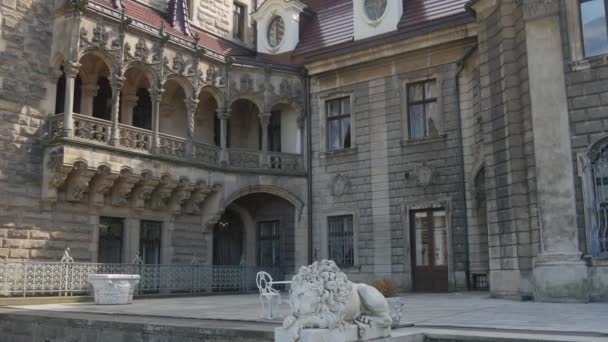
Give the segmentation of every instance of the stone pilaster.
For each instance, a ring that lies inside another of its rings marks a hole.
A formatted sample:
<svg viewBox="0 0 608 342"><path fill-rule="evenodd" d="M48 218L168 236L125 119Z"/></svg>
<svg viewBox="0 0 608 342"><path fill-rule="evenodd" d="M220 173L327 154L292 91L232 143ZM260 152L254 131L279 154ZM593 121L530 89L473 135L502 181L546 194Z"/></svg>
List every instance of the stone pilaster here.
<svg viewBox="0 0 608 342"><path fill-rule="evenodd" d="M69 61L64 64L64 70L66 77L66 88L65 92L64 113L64 135L67 137L72 137L74 132L73 108L74 102L75 85L75 81L79 71L80 65L78 62Z"/></svg>
<svg viewBox="0 0 608 342"><path fill-rule="evenodd" d="M579 252L576 219L574 181L574 175L572 163L568 106L563 62L562 41L559 18L559 0L524 0L522 2L525 24L533 128L534 132L534 148L536 164L537 191L541 232L541 251L534 261L534 295L536 300L545 301L589 301L587 268Z"/></svg>

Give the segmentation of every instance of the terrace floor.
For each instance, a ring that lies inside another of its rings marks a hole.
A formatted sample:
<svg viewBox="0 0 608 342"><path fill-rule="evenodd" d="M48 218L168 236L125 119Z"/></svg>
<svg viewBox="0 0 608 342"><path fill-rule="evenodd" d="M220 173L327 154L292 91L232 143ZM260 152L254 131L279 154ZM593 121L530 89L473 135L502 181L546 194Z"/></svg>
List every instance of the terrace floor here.
<svg viewBox="0 0 608 342"><path fill-rule="evenodd" d="M447 294L403 294L406 302L401 324L417 329L443 329L511 332L531 334L553 334L564 336L586 336L591 341L608 341L608 305L604 303L576 304L560 304L510 301L489 298L487 293L451 293ZM221 325L239 322L239 326L249 326L267 330L278 326L290 309L285 300L278 310L278 318L271 321L262 318L260 303L257 295L223 295L219 296L150 299L135 300L132 305L120 306L98 306L91 303L14 306L0 308L0 314L14 313L38 315L96 317L100 320L116 320L132 318L138 318L150 321L158 320L169 321L203 321Z"/></svg>

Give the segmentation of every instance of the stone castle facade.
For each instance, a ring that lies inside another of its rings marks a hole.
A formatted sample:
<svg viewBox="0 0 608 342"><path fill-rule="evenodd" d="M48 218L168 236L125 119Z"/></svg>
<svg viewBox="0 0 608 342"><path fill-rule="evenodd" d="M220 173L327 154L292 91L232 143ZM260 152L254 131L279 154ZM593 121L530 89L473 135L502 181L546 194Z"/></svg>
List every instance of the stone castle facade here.
<svg viewBox="0 0 608 342"><path fill-rule="evenodd" d="M209 265L245 265L294 269L313 260L332 258L357 282L391 277L407 290L434 291L489 289L494 296L554 301L599 301L608 299L608 212L606 208L608 112L608 29L603 1L525 0L389 1L311 0L222 1L214 0L0 0L0 258L7 260L57 260L68 246L77 261L128 263L140 256L148 263L177 264L196 260Z"/></svg>

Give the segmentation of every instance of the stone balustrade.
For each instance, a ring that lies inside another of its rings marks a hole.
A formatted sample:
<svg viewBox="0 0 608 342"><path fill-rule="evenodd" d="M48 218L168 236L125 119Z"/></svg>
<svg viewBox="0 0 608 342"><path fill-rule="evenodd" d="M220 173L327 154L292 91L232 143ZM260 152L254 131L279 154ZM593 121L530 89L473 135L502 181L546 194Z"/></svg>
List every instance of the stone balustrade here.
<svg viewBox="0 0 608 342"><path fill-rule="evenodd" d="M118 125L118 142L113 145L111 141L112 133L112 122L79 114L73 114L74 126L74 132L73 137L66 137L63 133L64 125L63 114L58 114L48 120L47 144L55 144L65 141L73 141L91 143L97 146L102 145L114 150L118 149L128 153L152 155L174 161L199 164L203 166L233 170L274 174L297 175L305 175L305 167L303 155L295 154L271 152L265 153L261 151L240 149L227 149L225 162L220 160L221 148L219 147L191 141L187 139L160 133L158 148L154 148L152 131L121 124Z"/></svg>

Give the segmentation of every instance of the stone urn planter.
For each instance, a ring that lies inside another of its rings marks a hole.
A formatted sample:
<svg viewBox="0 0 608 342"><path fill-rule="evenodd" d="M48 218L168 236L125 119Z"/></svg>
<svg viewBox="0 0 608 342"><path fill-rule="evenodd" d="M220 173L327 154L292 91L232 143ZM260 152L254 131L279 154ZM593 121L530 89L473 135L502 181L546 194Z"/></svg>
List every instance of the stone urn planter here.
<svg viewBox="0 0 608 342"><path fill-rule="evenodd" d="M108 274L88 274L88 282L93 286L95 301L96 304L101 305L123 305L132 303L134 289L140 281L140 275Z"/></svg>
<svg viewBox="0 0 608 342"><path fill-rule="evenodd" d="M392 320L392 326L393 328L397 327L400 323L402 315L403 308L405 304L405 299L400 297L388 297L390 298L386 298L388 302L390 311L390 313Z"/></svg>

